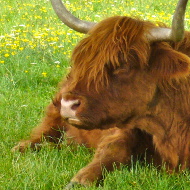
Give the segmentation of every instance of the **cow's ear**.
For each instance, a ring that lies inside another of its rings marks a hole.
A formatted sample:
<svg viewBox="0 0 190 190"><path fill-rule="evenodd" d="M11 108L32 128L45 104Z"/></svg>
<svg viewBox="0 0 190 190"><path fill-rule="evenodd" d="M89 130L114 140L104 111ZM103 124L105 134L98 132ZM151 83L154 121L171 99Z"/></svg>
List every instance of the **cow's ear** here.
<svg viewBox="0 0 190 190"><path fill-rule="evenodd" d="M168 44L164 43L158 43L154 45L153 44L149 65L151 74L152 74L160 79L164 79L168 80L174 78L180 78L185 77L190 74L190 57L189 57L186 55L171 48Z"/></svg>

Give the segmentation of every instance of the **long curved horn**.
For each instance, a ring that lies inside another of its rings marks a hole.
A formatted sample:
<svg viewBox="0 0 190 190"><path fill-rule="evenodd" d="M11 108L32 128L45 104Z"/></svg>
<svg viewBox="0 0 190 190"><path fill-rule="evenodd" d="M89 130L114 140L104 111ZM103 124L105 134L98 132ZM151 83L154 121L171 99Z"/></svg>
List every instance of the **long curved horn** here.
<svg viewBox="0 0 190 190"><path fill-rule="evenodd" d="M62 22L68 26L69 27L79 32L83 33L87 33L96 23L92 22L84 21L77 18L70 13L63 4L61 0L51 0L51 3L54 10Z"/></svg>
<svg viewBox="0 0 190 190"><path fill-rule="evenodd" d="M179 0L179 1L176 8L173 18L172 23L172 27L171 29L167 28L155 28L150 31L150 35L148 35L148 38L150 42L161 41L175 41L175 42L179 41L183 39L184 31L184 19L186 7L188 0Z"/></svg>

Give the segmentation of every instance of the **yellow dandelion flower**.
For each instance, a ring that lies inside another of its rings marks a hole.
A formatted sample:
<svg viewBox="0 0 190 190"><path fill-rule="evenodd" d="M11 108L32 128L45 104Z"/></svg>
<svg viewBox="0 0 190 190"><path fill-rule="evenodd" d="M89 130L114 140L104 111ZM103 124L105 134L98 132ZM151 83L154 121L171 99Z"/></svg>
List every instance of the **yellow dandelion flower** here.
<svg viewBox="0 0 190 190"><path fill-rule="evenodd" d="M42 75L45 77L47 77L47 73L46 72L42 72Z"/></svg>
<svg viewBox="0 0 190 190"><path fill-rule="evenodd" d="M10 56L7 52L5 55L4 53L4 57L9 57Z"/></svg>

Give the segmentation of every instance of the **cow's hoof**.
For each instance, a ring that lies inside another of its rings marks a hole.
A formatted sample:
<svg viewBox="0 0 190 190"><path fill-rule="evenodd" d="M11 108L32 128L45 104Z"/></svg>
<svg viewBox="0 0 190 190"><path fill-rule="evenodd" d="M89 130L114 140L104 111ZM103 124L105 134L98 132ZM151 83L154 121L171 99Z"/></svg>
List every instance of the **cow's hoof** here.
<svg viewBox="0 0 190 190"><path fill-rule="evenodd" d="M20 142L15 146L11 149L12 154L13 153L18 152L24 153L26 150L30 145L28 142Z"/></svg>
<svg viewBox="0 0 190 190"><path fill-rule="evenodd" d="M80 183L76 182L71 182L63 189L65 190L69 190L73 188L78 186L82 186Z"/></svg>

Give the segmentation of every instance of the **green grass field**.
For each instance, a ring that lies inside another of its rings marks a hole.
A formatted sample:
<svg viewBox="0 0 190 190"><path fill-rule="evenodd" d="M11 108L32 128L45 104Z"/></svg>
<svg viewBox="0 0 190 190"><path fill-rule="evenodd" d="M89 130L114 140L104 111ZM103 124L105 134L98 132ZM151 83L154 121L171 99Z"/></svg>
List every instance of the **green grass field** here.
<svg viewBox="0 0 190 190"><path fill-rule="evenodd" d="M29 136L31 129L39 123L44 114L44 109L48 104L56 91L57 85L64 76L68 73L70 56L73 48L83 35L68 28L57 18L48 0L22 0L18 1L14 0L0 0L1 9L0 14L0 111L0 190L58 190L67 185L74 174L91 160L92 154L84 147L79 147L74 150L64 144L61 150L54 149L47 145L43 147L40 152L34 152L28 151L22 155L18 153L13 154L10 150L20 139L25 139ZM152 1L132 0L128 1L118 0L70 0L65 3L68 9L72 11L74 15L86 20L97 22L107 17L115 15L126 15L136 16L148 20L167 23L170 27L172 16L177 0L166 1L162 0ZM93 186L86 189L123 190L190 190L190 171L185 171L180 174L169 175L163 172L156 170L153 166L136 164L131 167L125 167L112 173L107 174L102 188ZM190 29L190 5L187 9L185 26L187 30ZM83 186L76 189L85 189Z"/></svg>

